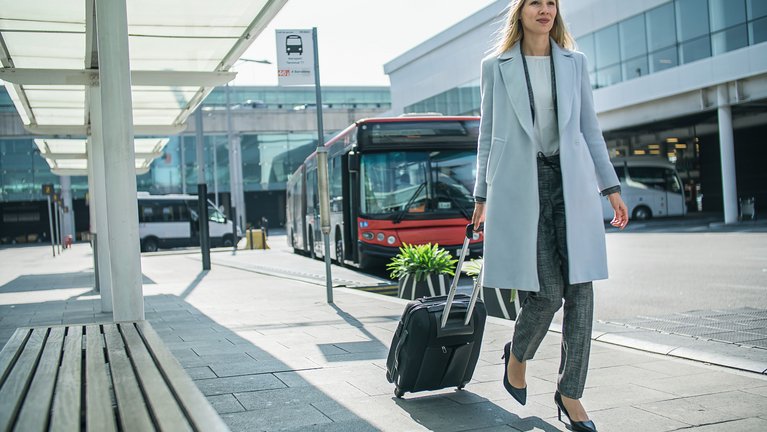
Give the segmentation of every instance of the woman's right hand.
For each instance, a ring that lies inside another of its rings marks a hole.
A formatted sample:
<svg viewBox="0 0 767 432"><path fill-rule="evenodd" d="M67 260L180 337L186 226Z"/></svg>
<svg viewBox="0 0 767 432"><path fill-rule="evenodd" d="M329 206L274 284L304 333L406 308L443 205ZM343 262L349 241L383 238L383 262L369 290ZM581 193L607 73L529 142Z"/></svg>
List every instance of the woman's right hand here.
<svg viewBox="0 0 767 432"><path fill-rule="evenodd" d="M485 207L486 203L482 202L476 202L474 210L472 217L472 221L471 221L474 226L474 230L478 232L477 228L485 221Z"/></svg>

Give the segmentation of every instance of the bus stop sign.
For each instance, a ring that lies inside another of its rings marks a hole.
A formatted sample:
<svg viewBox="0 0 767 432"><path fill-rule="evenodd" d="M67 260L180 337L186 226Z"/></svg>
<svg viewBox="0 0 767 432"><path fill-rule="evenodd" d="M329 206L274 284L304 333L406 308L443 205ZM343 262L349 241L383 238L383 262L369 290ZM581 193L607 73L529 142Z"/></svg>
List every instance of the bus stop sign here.
<svg viewBox="0 0 767 432"><path fill-rule="evenodd" d="M42 187L42 194L47 196L51 196L54 192L54 185L52 184L43 184Z"/></svg>

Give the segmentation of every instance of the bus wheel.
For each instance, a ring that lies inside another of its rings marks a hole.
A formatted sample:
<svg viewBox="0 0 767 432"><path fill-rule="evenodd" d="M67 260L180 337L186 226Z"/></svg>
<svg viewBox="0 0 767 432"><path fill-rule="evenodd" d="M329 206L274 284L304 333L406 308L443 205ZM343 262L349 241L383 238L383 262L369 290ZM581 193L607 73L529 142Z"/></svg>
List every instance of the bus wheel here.
<svg viewBox="0 0 767 432"><path fill-rule="evenodd" d="M232 235L225 235L223 238L223 246L226 247L232 247L233 245L234 244Z"/></svg>
<svg viewBox="0 0 767 432"><path fill-rule="evenodd" d="M157 240L151 237L147 238L143 241L143 251L146 252L155 252L159 249L158 248Z"/></svg>
<svg viewBox="0 0 767 432"><path fill-rule="evenodd" d="M633 218L636 220L647 220L651 218L652 217L652 213L650 209L648 207L644 206L639 206L634 210L633 214Z"/></svg>

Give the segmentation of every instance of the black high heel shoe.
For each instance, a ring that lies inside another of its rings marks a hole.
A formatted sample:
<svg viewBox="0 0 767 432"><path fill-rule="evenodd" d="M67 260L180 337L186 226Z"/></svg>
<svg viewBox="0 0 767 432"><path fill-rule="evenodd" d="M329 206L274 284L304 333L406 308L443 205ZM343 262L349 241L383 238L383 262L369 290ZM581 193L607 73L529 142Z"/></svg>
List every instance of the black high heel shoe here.
<svg viewBox="0 0 767 432"><path fill-rule="evenodd" d="M514 387L509 383L508 376L508 364L510 360L510 356L511 342L508 342L504 347L504 354L502 358L505 360L504 379L503 383L505 388L512 397L516 400L522 405L526 405L526 393L527 395L526 387L521 389Z"/></svg>
<svg viewBox="0 0 767 432"><path fill-rule="evenodd" d="M566 415L570 423L570 430L574 432L597 432L596 426L594 425L593 421L589 420L585 421L574 421L570 418L569 414L565 408L559 391L556 391L554 395L554 400L558 410L558 417L559 421L562 421L561 416L562 411Z"/></svg>

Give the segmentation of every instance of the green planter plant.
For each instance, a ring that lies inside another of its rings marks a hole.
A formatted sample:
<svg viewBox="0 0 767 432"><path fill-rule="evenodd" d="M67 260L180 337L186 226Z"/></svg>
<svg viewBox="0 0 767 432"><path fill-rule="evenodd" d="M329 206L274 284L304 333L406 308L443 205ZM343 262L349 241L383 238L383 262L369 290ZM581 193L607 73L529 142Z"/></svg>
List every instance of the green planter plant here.
<svg viewBox="0 0 767 432"><path fill-rule="evenodd" d="M521 304L525 297L525 292L521 292L513 289L509 290L487 287L483 287L479 297L484 301L488 315L513 320L518 316L521 309ZM475 284L484 260L480 259L473 259L463 265L462 271L466 274L474 279Z"/></svg>
<svg viewBox="0 0 767 432"><path fill-rule="evenodd" d="M386 267L392 279L398 279L398 294L400 298L412 299L431 296L446 295L449 288L449 282L448 277L454 275L457 260L451 257L448 251L439 247L439 245L430 243L422 245L403 244L398 255L396 255Z"/></svg>

